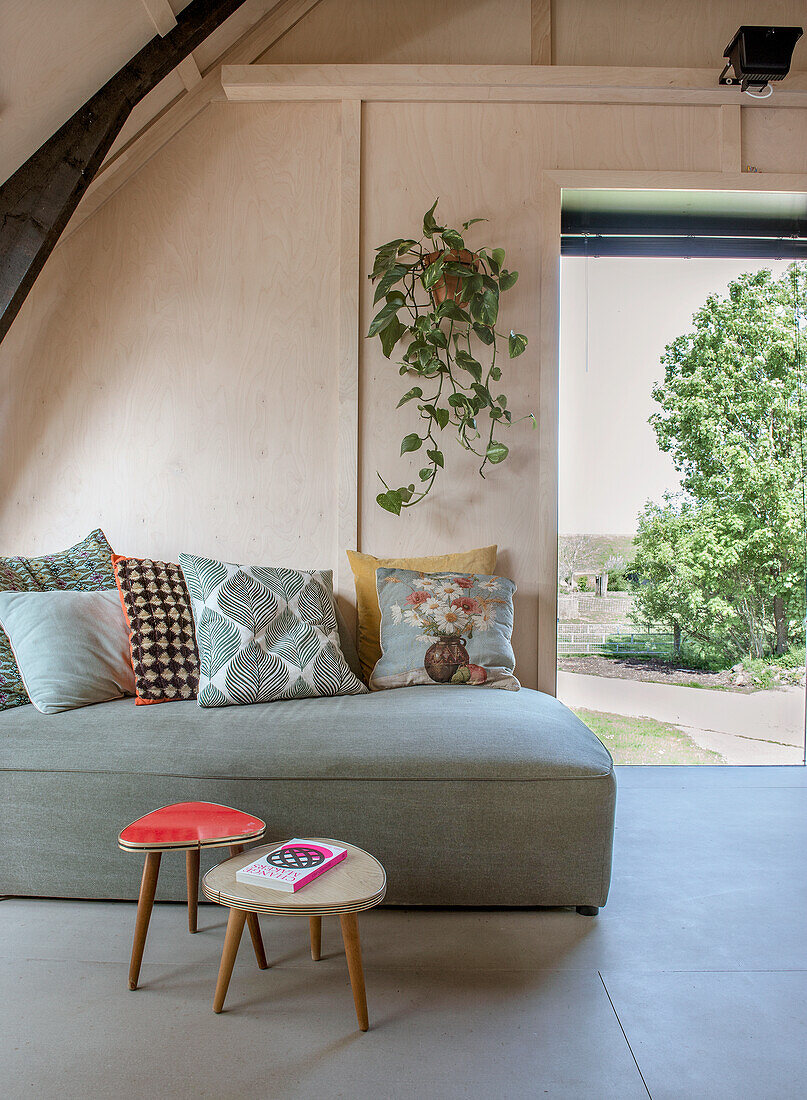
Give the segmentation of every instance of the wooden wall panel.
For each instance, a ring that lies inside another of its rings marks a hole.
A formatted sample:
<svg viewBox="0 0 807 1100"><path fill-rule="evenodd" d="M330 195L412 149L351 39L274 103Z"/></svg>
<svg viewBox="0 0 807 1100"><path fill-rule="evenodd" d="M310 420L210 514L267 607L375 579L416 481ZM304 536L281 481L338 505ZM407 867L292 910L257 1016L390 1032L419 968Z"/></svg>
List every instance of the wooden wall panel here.
<svg viewBox="0 0 807 1100"><path fill-rule="evenodd" d="M759 170L807 173L807 110L777 110L773 107L742 112L742 161L744 167L753 166Z"/></svg>
<svg viewBox="0 0 807 1100"><path fill-rule="evenodd" d="M364 109L362 236L363 276L371 265L374 246L397 236L417 235L421 216L436 196L441 195L440 213L454 225L474 215L490 219L477 229L472 241L506 247L509 264L521 272L518 284L504 299L501 328L525 331L531 342L526 354L508 365L502 385L514 412L538 412L540 328L539 258L540 171L554 167L598 168L617 163L630 168L719 168L718 109L577 107L515 104L366 103ZM537 671L537 621L539 568L537 542L539 436L524 425L513 428L506 440L512 447L511 457L482 481L470 456L461 452L452 439L445 439L447 468L428 500L398 518L382 511L374 501L380 486L375 471L397 485L417 480L418 455L398 458L401 437L418 427L412 404L395 411L396 400L407 387L373 342L363 341L361 375L360 442L361 460L360 526L363 550L377 555L438 553L495 542L501 546L500 569L519 583L515 641L520 675L527 686L535 686ZM365 277L362 328L365 332L371 315L372 291Z"/></svg>
<svg viewBox="0 0 807 1100"><path fill-rule="evenodd" d="M529 64L531 52L531 0L465 0L461 3L442 3L426 0L323 0L316 8L260 59L262 63L406 63L419 64L442 63Z"/></svg>
<svg viewBox="0 0 807 1100"><path fill-rule="evenodd" d="M740 25L805 25L805 8L803 0L703 0L555 0L552 5L553 62L559 65L604 65L697 68L714 68L716 78L723 66L722 52ZM794 55L794 68L807 69L807 46L802 39Z"/></svg>
<svg viewBox="0 0 807 1100"><path fill-rule="evenodd" d="M0 349L0 426L4 447L0 476L0 553L56 550L101 524L115 547L132 554L174 557L181 550L277 564L332 565L336 488L337 322L339 133L338 104L214 105L190 125L53 256Z"/></svg>

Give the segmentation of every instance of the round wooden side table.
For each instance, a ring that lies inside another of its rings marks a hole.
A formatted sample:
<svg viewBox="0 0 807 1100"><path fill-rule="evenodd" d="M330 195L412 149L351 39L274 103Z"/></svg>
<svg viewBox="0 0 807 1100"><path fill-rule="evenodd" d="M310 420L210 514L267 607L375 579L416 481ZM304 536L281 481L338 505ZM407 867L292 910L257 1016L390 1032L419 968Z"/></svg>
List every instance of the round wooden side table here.
<svg viewBox="0 0 807 1100"><path fill-rule="evenodd" d="M136 990L156 890L162 853L166 851L185 851L188 917L189 932L196 933L200 854L202 848L228 846L233 857L241 852L244 844L262 838L266 827L261 819L225 805L206 802L187 802L168 805L155 810L136 820L121 831L117 842L122 850L146 853L139 897L129 975L129 990ZM249 927L259 968L267 968L257 915L251 915Z"/></svg>
<svg viewBox="0 0 807 1100"><path fill-rule="evenodd" d="M204 896L209 900L230 908L227 928L213 1004L214 1012L222 1011L247 914L304 915L309 917L311 952L314 962L320 959L322 916L339 915L355 1007L360 1030L367 1031L369 1024L357 918L356 914L380 904L386 893L386 874L380 862L367 852L344 841L325 838L303 838L315 843L333 844L348 850L345 859L297 892L288 892L237 882L236 872L255 860L281 846L282 842L257 847L225 861L206 873L201 884Z"/></svg>

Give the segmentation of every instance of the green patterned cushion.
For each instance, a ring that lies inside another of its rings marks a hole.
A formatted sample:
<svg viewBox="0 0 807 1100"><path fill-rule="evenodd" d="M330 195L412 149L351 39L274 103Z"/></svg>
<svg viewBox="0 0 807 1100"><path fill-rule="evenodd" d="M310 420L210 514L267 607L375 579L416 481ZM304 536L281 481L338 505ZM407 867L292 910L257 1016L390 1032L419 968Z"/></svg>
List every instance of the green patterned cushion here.
<svg viewBox="0 0 807 1100"><path fill-rule="evenodd" d="M366 689L347 665L340 646L330 571L305 571L230 564L205 558L182 554L178 556L192 602L200 664L198 703L205 708L291 699L366 693Z"/></svg>
<svg viewBox="0 0 807 1100"><path fill-rule="evenodd" d="M12 557L0 558L0 591L49 591L53 590L98 591L116 587L111 562L111 548L103 532L99 528L68 550L36 558ZM0 710L22 705L30 702L21 678L6 634L0 628Z"/></svg>

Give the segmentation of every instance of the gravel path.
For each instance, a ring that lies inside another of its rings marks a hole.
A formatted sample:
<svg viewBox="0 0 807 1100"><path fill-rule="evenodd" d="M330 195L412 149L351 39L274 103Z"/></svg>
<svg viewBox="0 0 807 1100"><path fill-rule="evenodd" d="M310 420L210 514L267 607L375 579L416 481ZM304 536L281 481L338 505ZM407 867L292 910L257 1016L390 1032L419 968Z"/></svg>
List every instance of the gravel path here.
<svg viewBox="0 0 807 1100"><path fill-rule="evenodd" d="M558 696L566 705L628 716L653 718L679 726L701 746L720 752L729 764L799 764L803 758L805 701L803 688L791 687L769 691L758 691L750 694L577 674L559 670L558 675Z"/></svg>

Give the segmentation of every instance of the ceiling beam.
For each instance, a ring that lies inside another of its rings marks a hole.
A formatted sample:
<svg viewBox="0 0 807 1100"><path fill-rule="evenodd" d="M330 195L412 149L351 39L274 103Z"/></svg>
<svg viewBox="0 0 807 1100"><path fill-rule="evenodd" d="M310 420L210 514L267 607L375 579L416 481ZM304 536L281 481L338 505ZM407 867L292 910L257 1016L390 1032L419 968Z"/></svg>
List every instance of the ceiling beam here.
<svg viewBox="0 0 807 1100"><path fill-rule="evenodd" d="M717 86L717 72L706 69L680 69L538 65L521 66L310 64L286 65L223 65L221 81L228 100L239 102L302 100L338 100L356 98L368 101L521 102L567 103L740 105L745 109L757 109L760 105L807 108L807 72L791 73L782 88L777 88L773 101L760 101L741 95L738 89Z"/></svg>
<svg viewBox="0 0 807 1100"><path fill-rule="evenodd" d="M548 65L552 63L551 7L551 0L531 0L531 64L536 65Z"/></svg>
<svg viewBox="0 0 807 1100"><path fill-rule="evenodd" d="M168 0L141 0L149 18L160 36L166 36L177 24L177 19ZM186 90L190 90L201 82L202 75L191 52L178 65L176 70Z"/></svg>
<svg viewBox="0 0 807 1100"><path fill-rule="evenodd" d="M0 341L4 337L38 275L134 105L169 73L241 4L244 0L193 0L177 18L177 25L163 36L153 38L0 187Z"/></svg>
<svg viewBox="0 0 807 1100"><path fill-rule="evenodd" d="M238 65L249 64L255 61L311 11L322 0L281 0L270 11L204 72L200 84L177 97L145 125L124 145L105 161L87 190L62 239L66 239L107 201L169 141L214 100L223 98L220 72L222 63Z"/></svg>

